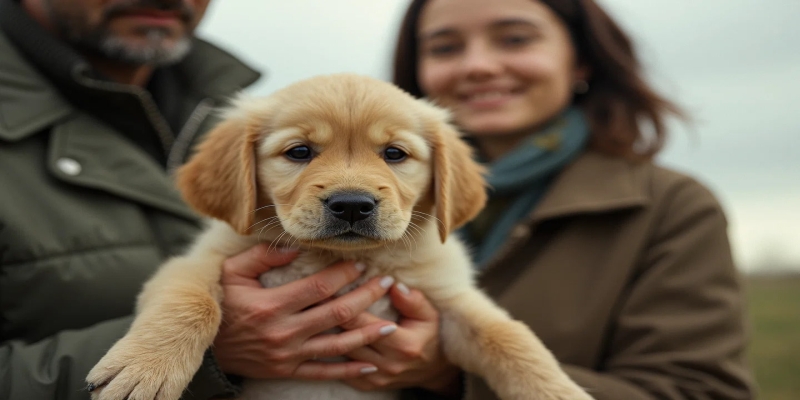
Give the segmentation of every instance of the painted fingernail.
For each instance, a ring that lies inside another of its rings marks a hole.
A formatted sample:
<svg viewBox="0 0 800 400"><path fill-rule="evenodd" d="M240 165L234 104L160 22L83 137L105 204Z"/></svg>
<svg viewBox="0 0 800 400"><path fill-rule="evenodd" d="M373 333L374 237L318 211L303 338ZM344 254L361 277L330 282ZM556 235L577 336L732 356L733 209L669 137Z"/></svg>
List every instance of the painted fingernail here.
<svg viewBox="0 0 800 400"><path fill-rule="evenodd" d="M366 264L362 262L356 262L355 265L356 270L360 272L361 272L365 271L366 267Z"/></svg>
<svg viewBox="0 0 800 400"><path fill-rule="evenodd" d="M394 278L390 276L385 276L387 277L383 277L379 283L381 287L385 289L390 287L394 282Z"/></svg>
<svg viewBox="0 0 800 400"><path fill-rule="evenodd" d="M403 283L398 283L396 286L397 288L401 293L405 295L409 295L410 293L410 289Z"/></svg>
<svg viewBox="0 0 800 400"><path fill-rule="evenodd" d="M96 389L96 385L92 383L89 383L87 387L87 391L90 392L94 391Z"/></svg>
<svg viewBox="0 0 800 400"><path fill-rule="evenodd" d="M374 366L369 366L371 367L365 367L360 370L361 373L364 374L370 374L376 372L377 372L378 368Z"/></svg>
<svg viewBox="0 0 800 400"><path fill-rule="evenodd" d="M387 325L380 328L379 333L383 336L389 335L397 330L397 326L395 325Z"/></svg>

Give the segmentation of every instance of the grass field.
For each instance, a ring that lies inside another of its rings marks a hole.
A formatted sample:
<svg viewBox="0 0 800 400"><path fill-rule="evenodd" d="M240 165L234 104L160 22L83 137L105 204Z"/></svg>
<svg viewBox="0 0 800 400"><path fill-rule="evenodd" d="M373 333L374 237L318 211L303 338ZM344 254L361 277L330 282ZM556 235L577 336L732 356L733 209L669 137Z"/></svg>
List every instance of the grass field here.
<svg viewBox="0 0 800 400"><path fill-rule="evenodd" d="M753 334L750 351L750 363L755 371L760 390L760 400L800 400L800 275L777 277L748 277L747 282L750 320L753 328Z"/></svg>

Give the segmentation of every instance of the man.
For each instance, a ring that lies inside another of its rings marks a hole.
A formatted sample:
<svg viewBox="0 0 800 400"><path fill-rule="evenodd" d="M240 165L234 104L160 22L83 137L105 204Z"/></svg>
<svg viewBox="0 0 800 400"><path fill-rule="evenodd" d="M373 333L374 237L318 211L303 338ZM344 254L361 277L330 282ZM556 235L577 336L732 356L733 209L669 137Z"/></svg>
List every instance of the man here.
<svg viewBox="0 0 800 400"><path fill-rule="evenodd" d="M174 189L168 172L184 162L194 142L213 125L212 108L257 79L259 74L213 46L192 36L206 9L209 0L182 1L158 0L0 0L0 398L11 400L52 399L89 399L84 380L88 371L128 329L137 291L163 259L181 250L199 229L199 222ZM200 399L231 396L236 390L209 353L186 395Z"/></svg>

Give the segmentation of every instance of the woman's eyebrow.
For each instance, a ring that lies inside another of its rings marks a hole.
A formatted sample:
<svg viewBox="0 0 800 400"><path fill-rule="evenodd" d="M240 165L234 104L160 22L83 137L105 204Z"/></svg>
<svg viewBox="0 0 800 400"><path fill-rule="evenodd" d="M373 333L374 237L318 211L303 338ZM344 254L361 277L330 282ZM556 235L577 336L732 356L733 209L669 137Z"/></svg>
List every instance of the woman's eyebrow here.
<svg viewBox="0 0 800 400"><path fill-rule="evenodd" d="M422 32L420 35L420 39L427 40L431 40L439 37L450 36L456 34L457 30L453 28L440 28L442 29L437 29L430 32Z"/></svg>
<svg viewBox="0 0 800 400"><path fill-rule="evenodd" d="M540 28L540 24L538 22L527 19L517 18L503 18L505 19L496 20L489 24L492 29L509 27L520 26L524 26L536 28ZM440 37L444 37L454 35L458 33L457 29L450 27L445 27L443 28L435 29L428 32L422 32L420 35L420 39L427 40L431 40Z"/></svg>
<svg viewBox="0 0 800 400"><path fill-rule="evenodd" d="M541 26L538 22L527 19L515 18L508 18L495 21L490 24L490 27L495 28L500 28L518 26L526 26L538 28Z"/></svg>

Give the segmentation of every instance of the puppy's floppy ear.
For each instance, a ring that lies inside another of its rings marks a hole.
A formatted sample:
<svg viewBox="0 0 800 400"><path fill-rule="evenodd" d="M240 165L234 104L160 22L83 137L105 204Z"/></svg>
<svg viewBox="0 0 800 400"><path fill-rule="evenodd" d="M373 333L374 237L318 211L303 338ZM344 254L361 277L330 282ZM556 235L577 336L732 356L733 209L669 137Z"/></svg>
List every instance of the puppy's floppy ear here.
<svg viewBox="0 0 800 400"><path fill-rule="evenodd" d="M435 126L431 139L433 146L435 213L439 223L440 237L443 243L451 231L457 229L476 216L484 206L487 199L486 188L486 182L483 176L486 170L473 159L471 147L462 140L455 128L443 121L439 121Z"/></svg>
<svg viewBox="0 0 800 400"><path fill-rule="evenodd" d="M238 232L244 235L249 234L254 220L257 201L256 164L256 145L259 135L258 130L242 118L231 118L222 122L208 134L188 163L178 170L176 183L188 204L200 213L226 222Z"/></svg>

